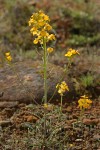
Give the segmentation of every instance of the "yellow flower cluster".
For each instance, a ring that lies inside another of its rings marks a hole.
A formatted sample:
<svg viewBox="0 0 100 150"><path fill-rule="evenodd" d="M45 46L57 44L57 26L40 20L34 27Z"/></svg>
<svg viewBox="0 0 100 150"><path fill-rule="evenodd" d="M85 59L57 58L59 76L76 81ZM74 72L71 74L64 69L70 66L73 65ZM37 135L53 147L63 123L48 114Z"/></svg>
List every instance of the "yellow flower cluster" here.
<svg viewBox="0 0 100 150"><path fill-rule="evenodd" d="M31 30L30 31L33 35L34 37L35 35L35 38L33 42L35 44L39 44L37 43L43 44L43 39L47 40L45 41L47 42L53 40L55 40L55 35L53 34L51 34L48 32L52 30L52 28L49 23L50 21L49 16L45 15L43 11L39 11L39 12L33 14L30 19L29 22L29 26L31 26Z"/></svg>
<svg viewBox="0 0 100 150"><path fill-rule="evenodd" d="M6 58L8 61L12 61L12 58L10 52L6 52L5 54Z"/></svg>
<svg viewBox="0 0 100 150"><path fill-rule="evenodd" d="M69 90L68 86L65 81L62 81L61 84L57 84L56 88L58 89L58 92L62 97L63 95L66 91L70 91Z"/></svg>
<svg viewBox="0 0 100 150"><path fill-rule="evenodd" d="M70 58L75 55L78 54L79 55L81 54L77 51L79 50L77 50L70 48L66 54L64 55L67 56L69 58Z"/></svg>
<svg viewBox="0 0 100 150"><path fill-rule="evenodd" d="M80 109L85 108L89 108L92 102L87 96L84 95L82 96L81 97L78 101L78 102Z"/></svg>

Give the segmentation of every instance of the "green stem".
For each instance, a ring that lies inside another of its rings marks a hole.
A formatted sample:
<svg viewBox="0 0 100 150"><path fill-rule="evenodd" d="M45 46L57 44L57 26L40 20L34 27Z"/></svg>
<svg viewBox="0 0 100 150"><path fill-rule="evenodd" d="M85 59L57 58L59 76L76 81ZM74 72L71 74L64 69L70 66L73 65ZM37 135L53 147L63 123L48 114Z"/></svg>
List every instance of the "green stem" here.
<svg viewBox="0 0 100 150"><path fill-rule="evenodd" d="M66 74L71 65L71 63L72 62L68 61L68 65L67 66L63 71L62 79L61 77L60 80L57 82L60 83L62 81ZM57 91L57 89L54 90L56 91L54 91L52 96L51 97L48 102L50 102L53 98Z"/></svg>
<svg viewBox="0 0 100 150"><path fill-rule="evenodd" d="M84 113L84 108L82 108L82 111L81 109L79 120L82 121Z"/></svg>
<svg viewBox="0 0 100 150"><path fill-rule="evenodd" d="M62 104L63 96L61 96L61 101L60 112L62 112Z"/></svg>
<svg viewBox="0 0 100 150"><path fill-rule="evenodd" d="M44 64L43 62L44 70L44 103L47 103L47 51L46 44L46 40L47 39L43 38L43 44L44 54L43 58L44 56Z"/></svg>

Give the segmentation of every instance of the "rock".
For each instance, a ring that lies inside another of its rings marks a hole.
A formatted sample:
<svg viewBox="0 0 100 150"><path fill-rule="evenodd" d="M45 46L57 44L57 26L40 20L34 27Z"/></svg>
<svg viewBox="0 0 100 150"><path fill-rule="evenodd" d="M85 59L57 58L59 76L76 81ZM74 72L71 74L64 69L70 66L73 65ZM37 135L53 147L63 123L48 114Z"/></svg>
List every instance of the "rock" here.
<svg viewBox="0 0 100 150"><path fill-rule="evenodd" d="M93 136L93 140L96 141L100 141L100 135L98 134L97 134Z"/></svg>
<svg viewBox="0 0 100 150"><path fill-rule="evenodd" d="M7 101L1 101L0 104L0 108L7 108L5 107L9 108L18 106L18 102L16 101L11 101L13 102Z"/></svg>
<svg viewBox="0 0 100 150"><path fill-rule="evenodd" d="M100 121L99 119L83 119L83 123L86 125L97 125Z"/></svg>
<svg viewBox="0 0 100 150"><path fill-rule="evenodd" d="M0 122L0 126L4 126L2 127L7 126L12 123L11 122L10 120L3 120L1 121Z"/></svg>
<svg viewBox="0 0 100 150"><path fill-rule="evenodd" d="M28 123L29 122L34 122L35 123L38 119L36 116L32 115L28 116L25 116L25 117Z"/></svg>
<svg viewBox="0 0 100 150"><path fill-rule="evenodd" d="M92 124L97 125L99 122L100 124L100 119L92 119Z"/></svg>
<svg viewBox="0 0 100 150"><path fill-rule="evenodd" d="M82 142L84 140L81 139L77 139L74 141L78 142Z"/></svg>
<svg viewBox="0 0 100 150"><path fill-rule="evenodd" d="M15 103L10 103L12 102L27 103L34 103L32 102L38 103L36 102L41 103L44 94L43 83L43 71L42 62L40 61L27 61L23 62L18 62L14 64L10 65L5 65L4 68L0 68L0 93L4 93L3 94L0 98L1 106L3 107L7 105L8 105L8 101L9 103L9 105L15 106ZM56 85L61 79L63 75L63 69L60 67L49 63L47 73L48 71L48 77L47 81L48 85L48 100L50 99L55 90ZM63 79L61 80L65 80L67 83L69 87L70 91L68 92L66 92L65 99L66 97L66 101L72 99L73 97L74 88L73 87L70 79L67 76ZM54 99L60 97L56 91L56 93ZM4 104L3 101L6 101Z"/></svg>
<svg viewBox="0 0 100 150"><path fill-rule="evenodd" d="M70 106L69 105L66 109L67 112L72 112L72 107Z"/></svg>
<svg viewBox="0 0 100 150"><path fill-rule="evenodd" d="M69 125L65 125L64 127L64 131L72 130L74 128Z"/></svg>
<svg viewBox="0 0 100 150"><path fill-rule="evenodd" d="M92 124L91 119L83 119L83 124L87 125L91 125Z"/></svg>

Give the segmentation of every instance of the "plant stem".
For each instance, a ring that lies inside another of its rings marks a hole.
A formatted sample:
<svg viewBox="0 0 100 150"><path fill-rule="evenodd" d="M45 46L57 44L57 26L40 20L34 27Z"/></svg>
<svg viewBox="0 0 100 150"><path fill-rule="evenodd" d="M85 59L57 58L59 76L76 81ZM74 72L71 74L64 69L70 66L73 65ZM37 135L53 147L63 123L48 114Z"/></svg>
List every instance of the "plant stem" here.
<svg viewBox="0 0 100 150"><path fill-rule="evenodd" d="M61 96L61 101L60 112L62 112L62 100L63 96Z"/></svg>
<svg viewBox="0 0 100 150"><path fill-rule="evenodd" d="M44 148L45 147L46 141L46 113L44 109L44 131L43 144Z"/></svg>
<svg viewBox="0 0 100 150"><path fill-rule="evenodd" d="M47 39L43 38L43 44L44 54L43 58L44 56L43 60L44 59L43 65L44 67L44 103L47 103L47 51L46 44L46 40Z"/></svg>
<svg viewBox="0 0 100 150"><path fill-rule="evenodd" d="M60 79L58 83L60 83L62 81L66 74L71 65L71 63L72 62L68 61L68 65L67 66L63 71L64 75L63 73L62 77L60 77ZM54 90L56 91L54 91L52 96L51 97L48 101L49 102L52 100L57 91L57 89Z"/></svg>

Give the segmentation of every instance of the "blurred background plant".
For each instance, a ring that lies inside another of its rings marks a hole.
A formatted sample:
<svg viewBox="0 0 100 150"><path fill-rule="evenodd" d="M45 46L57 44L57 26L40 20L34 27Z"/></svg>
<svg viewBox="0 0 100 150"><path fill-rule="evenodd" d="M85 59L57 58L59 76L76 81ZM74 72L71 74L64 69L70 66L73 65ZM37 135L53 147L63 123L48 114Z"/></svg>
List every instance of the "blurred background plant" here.
<svg viewBox="0 0 100 150"><path fill-rule="evenodd" d="M29 28L27 28L28 21L31 14L37 10L42 9L49 15L51 19L57 35L57 43L60 43L56 46L59 47L59 45L68 46L76 46L96 45L100 45L100 36L99 34L100 30L99 26L100 26L99 10L99 6L97 6L96 3L91 2L93 1L87 1L83 0L79 1L75 0L76 1L68 0L62 0L64 1L58 3L56 0L48 2L47 0L38 1L26 0L18 1L20 0L10 0L12 1L4 0L6 1L1 0L0 2L1 6L1 18L0 16L1 23L0 28L3 30L0 30L1 43L8 46L8 47L13 49L14 50L19 50L20 48L24 51L34 49L31 36L29 32Z"/></svg>
<svg viewBox="0 0 100 150"><path fill-rule="evenodd" d="M87 88L88 87L93 85L93 83L94 79L92 75L88 73L87 75L84 75L80 77L81 85L82 83L83 87Z"/></svg>

